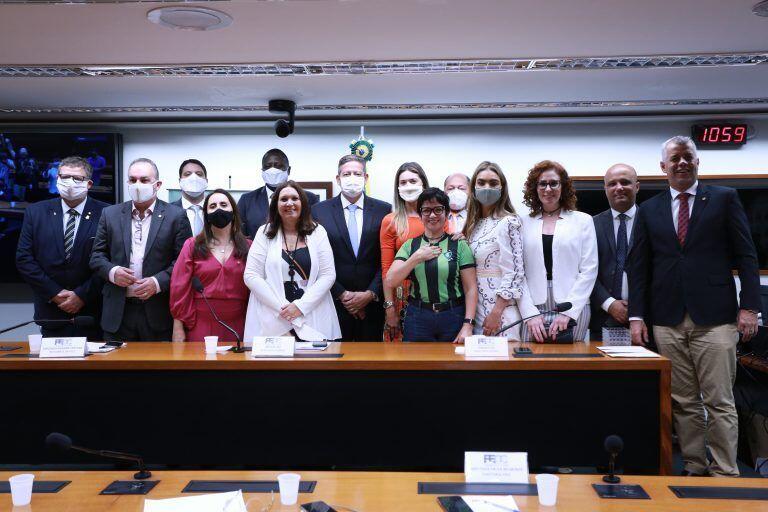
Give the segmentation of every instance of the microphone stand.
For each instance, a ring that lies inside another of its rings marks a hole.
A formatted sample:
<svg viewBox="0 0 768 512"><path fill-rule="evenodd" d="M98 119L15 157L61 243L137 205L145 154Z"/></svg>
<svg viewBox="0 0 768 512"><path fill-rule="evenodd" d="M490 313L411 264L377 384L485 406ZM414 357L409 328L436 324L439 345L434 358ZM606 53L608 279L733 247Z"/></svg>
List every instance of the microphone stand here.
<svg viewBox="0 0 768 512"><path fill-rule="evenodd" d="M621 478L615 475L615 461L618 453L613 452L610 454L609 465L609 473L610 474L603 476L602 480L607 483L612 484L617 484L621 482Z"/></svg>
<svg viewBox="0 0 768 512"><path fill-rule="evenodd" d="M36 322L47 323L74 323L74 318L69 319L46 319L32 320L15 325L4 329L0 330L0 334L2 334L10 331Z"/></svg>
<svg viewBox="0 0 768 512"><path fill-rule="evenodd" d="M206 295L202 284L197 277L193 277L192 287L201 294L209 310L216 321L218 323L234 335L236 340L236 346L230 349L230 351L237 353L247 352L246 348L242 346L242 340L237 332L219 318L216 312L209 302Z"/></svg>
<svg viewBox="0 0 768 512"><path fill-rule="evenodd" d="M135 462L138 466L139 471L133 475L135 479L140 480L151 478L151 472L147 470L142 457L137 455L111 451L107 450L96 450L72 445L71 449L86 453L101 456L106 458L110 458Z"/></svg>

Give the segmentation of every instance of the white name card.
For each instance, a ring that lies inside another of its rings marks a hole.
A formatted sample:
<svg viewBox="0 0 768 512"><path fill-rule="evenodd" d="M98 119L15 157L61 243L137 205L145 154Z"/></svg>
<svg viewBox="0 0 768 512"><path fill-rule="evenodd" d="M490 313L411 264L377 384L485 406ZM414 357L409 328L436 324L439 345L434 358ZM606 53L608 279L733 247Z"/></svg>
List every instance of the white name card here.
<svg viewBox="0 0 768 512"><path fill-rule="evenodd" d="M507 339L504 337L496 337L476 335L465 338L465 357L509 357L509 351Z"/></svg>
<svg viewBox="0 0 768 512"><path fill-rule="evenodd" d="M527 452L465 452L465 481L469 483L529 483L529 472Z"/></svg>
<svg viewBox="0 0 768 512"><path fill-rule="evenodd" d="M294 357L294 352L295 337L290 336L264 337L255 336L253 340L251 355L252 358L267 357Z"/></svg>
<svg viewBox="0 0 768 512"><path fill-rule="evenodd" d="M39 356L41 358L72 358L83 357L88 354L87 341L87 337L71 337L69 338L43 338Z"/></svg>

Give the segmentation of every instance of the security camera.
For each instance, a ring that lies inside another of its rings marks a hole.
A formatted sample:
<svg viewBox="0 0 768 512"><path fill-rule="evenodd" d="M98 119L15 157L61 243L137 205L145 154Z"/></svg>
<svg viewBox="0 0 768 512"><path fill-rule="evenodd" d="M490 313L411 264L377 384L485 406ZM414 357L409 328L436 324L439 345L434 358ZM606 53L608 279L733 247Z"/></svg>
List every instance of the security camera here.
<svg viewBox="0 0 768 512"><path fill-rule="evenodd" d="M270 100L268 106L269 111L275 113L288 113L288 119L278 119L275 123L275 132L278 137L284 138L293 133L294 129L296 103L290 100L284 100L279 99L275 100Z"/></svg>

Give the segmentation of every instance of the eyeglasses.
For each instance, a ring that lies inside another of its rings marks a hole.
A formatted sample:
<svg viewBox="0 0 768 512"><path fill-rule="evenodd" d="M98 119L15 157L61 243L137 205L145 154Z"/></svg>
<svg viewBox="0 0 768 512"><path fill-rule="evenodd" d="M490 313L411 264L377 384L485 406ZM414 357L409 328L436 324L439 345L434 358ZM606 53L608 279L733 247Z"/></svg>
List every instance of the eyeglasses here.
<svg viewBox="0 0 768 512"><path fill-rule="evenodd" d="M558 180L553 180L549 181L540 181L536 184L539 190L544 190L549 186L552 190L556 190L560 188L561 184L562 183Z"/></svg>
<svg viewBox="0 0 768 512"><path fill-rule="evenodd" d="M419 211L422 216L428 217L432 215L433 213L438 216L442 215L445 211L445 207L441 206L437 206L439 207L429 208L423 208Z"/></svg>
<svg viewBox="0 0 768 512"><path fill-rule="evenodd" d="M71 179L75 182L80 183L84 183L82 182L88 181L88 178L83 176L77 176L71 175L61 174L57 177L62 180Z"/></svg>

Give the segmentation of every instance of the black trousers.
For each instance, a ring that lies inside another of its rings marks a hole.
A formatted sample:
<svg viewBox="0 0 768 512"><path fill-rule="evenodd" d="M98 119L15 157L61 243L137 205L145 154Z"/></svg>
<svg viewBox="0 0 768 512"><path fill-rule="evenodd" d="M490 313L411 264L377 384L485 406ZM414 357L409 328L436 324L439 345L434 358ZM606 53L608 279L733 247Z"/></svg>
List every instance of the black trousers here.
<svg viewBox="0 0 768 512"><path fill-rule="evenodd" d="M121 324L119 328L116 332L112 332L104 331L104 335L105 341L170 341L172 336L172 328L163 329L157 330L149 323L146 312L147 304L130 301L126 301Z"/></svg>
<svg viewBox="0 0 768 512"><path fill-rule="evenodd" d="M43 326L40 328L42 336L47 338L50 337L81 337L85 336L90 341L101 341L104 339L102 331L98 325L91 327L76 327L73 325L66 324L62 325L56 325L55 327Z"/></svg>
<svg viewBox="0 0 768 512"><path fill-rule="evenodd" d="M350 342L354 341L367 342L383 341L384 313L380 302L371 302L365 309L366 315L365 319L361 320L357 319L350 314L339 301L334 301L342 335L341 341Z"/></svg>

